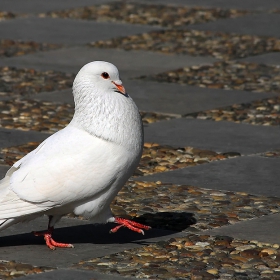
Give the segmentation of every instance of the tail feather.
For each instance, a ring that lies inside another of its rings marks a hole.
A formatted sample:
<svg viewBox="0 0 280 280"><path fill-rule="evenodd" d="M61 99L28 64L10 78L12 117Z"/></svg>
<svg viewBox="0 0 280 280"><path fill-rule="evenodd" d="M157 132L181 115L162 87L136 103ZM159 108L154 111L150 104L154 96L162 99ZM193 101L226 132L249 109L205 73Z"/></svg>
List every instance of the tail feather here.
<svg viewBox="0 0 280 280"><path fill-rule="evenodd" d="M10 177L7 176L0 180L0 209L1 207L1 203L4 198L8 193L8 188L10 183ZM1 219L0 222L0 231L4 230L5 229L15 223L16 223L15 219L13 218L9 218L11 219Z"/></svg>

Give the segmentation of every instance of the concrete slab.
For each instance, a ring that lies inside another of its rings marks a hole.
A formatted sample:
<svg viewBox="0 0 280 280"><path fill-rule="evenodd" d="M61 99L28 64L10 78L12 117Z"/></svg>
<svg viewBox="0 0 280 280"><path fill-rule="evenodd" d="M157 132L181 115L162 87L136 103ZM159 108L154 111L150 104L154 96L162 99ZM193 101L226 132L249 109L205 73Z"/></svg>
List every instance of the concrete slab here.
<svg viewBox="0 0 280 280"><path fill-rule="evenodd" d="M267 98L278 95L276 94L272 94L240 91L236 90L232 91L227 91L219 89L210 89L178 84L162 83L138 80L127 80L126 77L127 72L120 69L124 84L127 91L134 100L141 111L154 112L159 112L169 114L178 114L182 115L206 110L215 109L220 107L229 106L233 104L248 103L253 100ZM49 92L42 93L31 96L31 98L38 100L74 104L71 88L63 91ZM121 63L120 68L124 67Z"/></svg>
<svg viewBox="0 0 280 280"><path fill-rule="evenodd" d="M0 148L8 147L18 145L24 144L31 141L33 142L36 141L42 141L46 139L46 138L50 136L50 134L33 131L25 131L9 129L0 128Z"/></svg>
<svg viewBox="0 0 280 280"><path fill-rule="evenodd" d="M233 225L221 227L222 228L205 231L202 233L213 235L224 235L231 236L235 238L243 239L248 240L257 240L261 242L275 244L275 243L280 244L280 237L279 233L280 229L280 224L279 222L280 218L280 214L272 214L274 215L269 215L259 218L251 220L238 223Z"/></svg>
<svg viewBox="0 0 280 280"><path fill-rule="evenodd" d="M4 165L0 165L0 180L4 177L6 173L10 168L10 166Z"/></svg>
<svg viewBox="0 0 280 280"><path fill-rule="evenodd" d="M0 237L1 259L6 260L14 260L18 262L30 263L39 266L46 266L64 268L69 267L73 264L79 262L80 260L98 257L122 251L126 249L142 246L149 243L167 239L172 237L175 232L163 230L153 229L145 232L145 236L125 228L120 230L114 234L110 234L109 230L114 227L114 224L98 225L93 225L86 221L70 218L63 218L58 224L54 232L54 239L63 242L72 243L76 248L59 249L52 251L46 246L42 237L36 237L30 232L36 230L45 230L47 225L47 217L42 217L27 223L14 225L0 233Z"/></svg>
<svg viewBox="0 0 280 280"><path fill-rule="evenodd" d="M138 278L130 277L123 277L116 275L111 275L106 273L102 274L97 272L91 271L87 271L71 269L62 269L53 271L50 272L31 275L21 278L17 279L34 280L75 280L79 279L86 280L134 280Z"/></svg>
<svg viewBox="0 0 280 280"><path fill-rule="evenodd" d="M213 109L234 104L251 102L252 100L268 98L267 93L254 94L256 93L234 90L236 91L226 91L218 89L209 89L192 86L166 83L161 83L146 81L129 80L131 81L125 81L125 87L127 88L128 92L142 111L157 112L183 115L196 112Z"/></svg>
<svg viewBox="0 0 280 280"><path fill-rule="evenodd" d="M213 63L216 59L209 57L195 57L187 55L167 55L158 53L142 51L127 51L119 49L105 49L86 47L74 47L70 48L66 48L53 51L43 52L22 56L10 58L0 59L0 65L29 68L34 68L38 70L54 70L73 73L77 73L84 64L96 60L103 60L108 61L116 65L120 72L122 77L135 77L143 75L149 75L186 66L206 64Z"/></svg>
<svg viewBox="0 0 280 280"><path fill-rule="evenodd" d="M149 142L153 142L175 146L190 146L203 149L208 149L220 152L224 152L235 151L244 154L251 154L263 152L279 148L279 138L280 132L279 127L257 126L246 124L221 121L219 122L208 120L189 119L181 118L151 124L145 128L145 141Z"/></svg>
<svg viewBox="0 0 280 280"><path fill-rule="evenodd" d="M230 33L235 33L248 35L271 36L276 37L280 37L280 31L278 27L280 24L280 14L272 14L266 13L268 14L259 14L249 15L233 19L229 19L219 20L212 22L200 24L189 25L188 28L191 29L199 30L216 31Z"/></svg>
<svg viewBox="0 0 280 280"><path fill-rule="evenodd" d="M74 101L72 92L72 88L71 88L64 90L60 91L48 92L44 92L37 94L35 94L28 97L31 99L32 99L40 101L45 101L57 103L67 103L73 105L74 105Z"/></svg>
<svg viewBox="0 0 280 280"><path fill-rule="evenodd" d="M115 23L80 20L69 19L28 17L29 18L19 18L12 20L4 21L0 22L0 39L18 39L26 41L31 40L38 42L66 44L73 45L88 43L97 40L104 40L120 36L126 36L154 30L159 28L150 26Z"/></svg>
<svg viewBox="0 0 280 280"><path fill-rule="evenodd" d="M257 156L247 156L245 157L234 158L221 161L213 162L201 165L153 175L137 178L137 180L150 181L155 181L159 180L163 182L178 184L192 185L210 189L224 190L269 196L280 196L280 175L279 170L280 158L268 158Z"/></svg>
<svg viewBox="0 0 280 280"><path fill-rule="evenodd" d="M266 0L265 2L262 0L226 0L228 1L220 0L210 0L212 1L206 0L173 0L172 3L168 0L153 0L153 4L159 4L168 5L168 4L184 6L207 7L214 7L226 9L235 8L233 9L248 10L256 10L260 11L264 10L268 10L276 8L280 8L280 4L278 0ZM132 2L140 2L150 4L150 0L129 0Z"/></svg>
<svg viewBox="0 0 280 280"><path fill-rule="evenodd" d="M280 53L276 52L272 53L269 53L261 55L248 57L243 59L238 60L241 61L243 61L248 62L262 64L272 65L279 66L280 64Z"/></svg>
<svg viewBox="0 0 280 280"><path fill-rule="evenodd" d="M27 0L23 1L19 0L1 0L0 3L0 10L22 13L37 13L50 11L55 10L59 10L73 8L77 7L90 6L97 4L101 4L105 2L112 2L115 0L78 0L80 1L72 0L66 0L62 1L52 0L44 1L46 0Z"/></svg>

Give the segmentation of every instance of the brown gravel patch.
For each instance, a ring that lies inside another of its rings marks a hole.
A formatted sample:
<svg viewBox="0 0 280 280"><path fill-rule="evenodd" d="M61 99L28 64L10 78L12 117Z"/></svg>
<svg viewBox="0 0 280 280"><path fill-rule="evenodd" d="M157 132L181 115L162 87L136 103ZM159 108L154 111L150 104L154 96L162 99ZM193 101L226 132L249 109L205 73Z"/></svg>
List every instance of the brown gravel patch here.
<svg viewBox="0 0 280 280"><path fill-rule="evenodd" d="M174 147L165 145L161 145L156 143L145 143L141 160L137 170L135 171L134 176L140 176L169 171L181 168L198 165L199 164L207 163L212 161L221 160L233 157L240 156L240 153L232 151L227 152L223 153L218 153L214 151L207 150L197 149L193 147Z"/></svg>
<svg viewBox="0 0 280 280"><path fill-rule="evenodd" d="M0 101L0 127L11 129L32 130L53 133L65 127L72 119L74 112L74 106L67 104L57 104L49 102L44 102L26 99L17 99L11 100ZM163 120L169 120L176 117L162 114L145 112L141 112L142 119L144 124L147 124Z"/></svg>
<svg viewBox="0 0 280 280"><path fill-rule="evenodd" d="M234 104L234 105L216 109L214 110L209 110L201 112L188 114L185 116L188 118L194 118L206 120L221 121L230 121L238 123L246 123L254 125L276 126L280 125L280 97L275 97L267 99L254 101L250 102L252 103Z"/></svg>
<svg viewBox="0 0 280 280"><path fill-rule="evenodd" d="M190 166L193 166L217 160L221 160L233 157L240 156L240 154L236 152L218 153L211 151L206 150L196 149L192 147L176 148L169 146L164 146L154 143L145 143L142 157L139 165L137 169L134 174L134 176L150 175L151 174L169 171ZM28 143L21 145L3 148L1 150L2 160L5 164L12 165L28 153L35 149L41 142L28 142Z"/></svg>
<svg viewBox="0 0 280 280"><path fill-rule="evenodd" d="M280 279L280 250L278 244L272 244L262 243L257 241L241 240L226 236L220 236L198 235L193 234L179 238L173 238L167 241L161 241L151 245L125 251L98 258L81 261L73 267L102 272L112 274L126 276L133 276L137 278L152 279L203 279L207 280L214 279L218 279L229 280L234 279L238 280L245 279Z"/></svg>
<svg viewBox="0 0 280 280"><path fill-rule="evenodd" d="M105 41L99 41L91 43L90 46L101 48L119 48L127 50L143 50L159 52L169 54L186 54L196 56L213 56L219 59L225 59L225 60L250 56L276 51L280 51L280 40L276 38L235 34L228 34L219 32L188 30L162 30L124 37L115 38Z"/></svg>
<svg viewBox="0 0 280 280"><path fill-rule="evenodd" d="M17 99L13 100L0 101L0 127L11 129L32 130L52 133L57 131L65 127L69 123L72 118L74 111L74 107L68 104L56 104L49 102L41 102L33 100L21 100Z"/></svg>
<svg viewBox="0 0 280 280"><path fill-rule="evenodd" d="M184 7L165 5L148 5L137 3L115 2L106 4L93 6L89 7L77 8L66 10L49 12L45 14L40 14L41 17L51 16L50 17L70 18L87 20L110 21L116 22L116 21L135 24L157 25L167 27L175 27L186 26L190 24L214 21L219 19L234 18L246 15L249 12L230 9L211 8L193 7L182 6Z"/></svg>
<svg viewBox="0 0 280 280"><path fill-rule="evenodd" d="M29 264L17 263L13 261L8 261L0 260L0 279L7 280L8 280L33 274L43 273L44 272L53 270L55 268L43 267L39 267L33 266Z"/></svg>
<svg viewBox="0 0 280 280"><path fill-rule="evenodd" d="M134 219L139 222L157 228L179 231L196 232L200 230L207 230L237 223L241 221L248 220L266 215L280 212L280 198L253 195L243 192L237 192L206 189L193 186L169 184L160 182L151 182L129 181L121 190L111 205L112 210L115 215ZM220 186L221 190L224 187Z"/></svg>
<svg viewBox="0 0 280 280"><path fill-rule="evenodd" d="M176 83L192 85L207 88L234 90L242 90L256 92L273 92L280 93L280 67L261 64L243 62L227 61L221 61L208 65L187 67L172 71L162 73L148 77L140 77L143 78L164 82Z"/></svg>
<svg viewBox="0 0 280 280"><path fill-rule="evenodd" d="M76 75L53 71L46 71L40 72L33 69L18 69L14 67L0 67L0 96L19 96L23 95L28 96L28 95L45 91L52 91L65 89L70 88Z"/></svg>
<svg viewBox="0 0 280 280"><path fill-rule="evenodd" d="M0 57L8 57L25 55L31 53L33 53L39 51L45 51L57 49L63 46L61 45L45 43L39 43L31 41L11 40L7 39L3 39L1 40L0 41Z"/></svg>
<svg viewBox="0 0 280 280"><path fill-rule="evenodd" d="M11 12L4 11L0 11L0 21L2 21L15 18L16 16L17 15Z"/></svg>

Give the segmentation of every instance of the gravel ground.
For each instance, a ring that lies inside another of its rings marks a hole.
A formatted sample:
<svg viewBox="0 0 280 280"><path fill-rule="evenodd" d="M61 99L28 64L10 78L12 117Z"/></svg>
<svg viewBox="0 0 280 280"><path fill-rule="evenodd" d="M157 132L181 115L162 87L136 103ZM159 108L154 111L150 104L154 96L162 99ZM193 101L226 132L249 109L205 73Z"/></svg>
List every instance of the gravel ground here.
<svg viewBox="0 0 280 280"><path fill-rule="evenodd" d="M57 131L65 127L70 121L73 115L74 111L74 107L68 104L57 104L49 102L41 102L33 100L22 100L17 99L13 100L0 101L0 127L11 129L32 130L52 133Z"/></svg>
<svg viewBox="0 0 280 280"><path fill-rule="evenodd" d="M257 92L273 92L280 93L280 67L261 64L243 62L227 61L221 61L208 65L187 67L176 70L158 74L153 76L145 77L139 77L142 78L164 82L185 84L208 88L234 90L241 90Z"/></svg>
<svg viewBox="0 0 280 280"><path fill-rule="evenodd" d="M12 40L8 39L3 39L1 40L0 41L0 57L8 57L24 55L31 53L33 53L39 51L45 51L57 49L61 47L62 47L62 45L52 44L43 43L39 43L31 41Z"/></svg>
<svg viewBox="0 0 280 280"><path fill-rule="evenodd" d="M8 280L28 275L32 274L36 274L44 272L53 270L53 268L43 267L36 267L29 264L15 263L17 262L12 261L8 261L0 260L0 279L7 280Z"/></svg>
<svg viewBox="0 0 280 280"><path fill-rule="evenodd" d="M280 97L276 97L267 99L254 101L250 103L236 104L231 106L195 113L185 115L188 118L194 118L206 120L221 121L230 121L238 123L247 123L252 125L256 125L275 126L280 125Z"/></svg>
<svg viewBox="0 0 280 280"><path fill-rule="evenodd" d="M53 71L48 71L40 72L33 69L18 69L14 67L0 67L0 96L19 96L23 95L27 96L32 94L41 92L46 91L52 91L65 89L70 88L76 75Z"/></svg>
<svg viewBox="0 0 280 280"><path fill-rule="evenodd" d="M112 21L116 21L135 24L157 25L167 27L179 27L186 26L190 24L206 22L227 18L234 18L246 15L248 11L240 11L232 9L209 8L195 7L190 7L184 6L180 7L160 5L148 5L137 3L115 2L106 4L93 6L89 7L77 8L67 10L50 12L39 15L42 17L50 16L49 17L71 18L87 20Z"/></svg>
<svg viewBox="0 0 280 280"><path fill-rule="evenodd" d="M215 228L266 215L280 212L280 198L253 195L243 192L237 192L218 190L205 189L194 186L169 184L160 182L151 182L129 181L123 188L113 202L111 206L114 214L120 216L133 218L137 221L151 226L157 228L179 231L196 232L199 230L206 230ZM219 187L223 190L223 185Z"/></svg>
<svg viewBox="0 0 280 280"><path fill-rule="evenodd" d="M173 238L167 241L163 241L147 246L118 253L103 257L79 262L73 267L86 269L125 276L136 276L137 278L152 279L189 279L194 280L203 279L207 280L214 279L226 280L265 279L280 279L280 250L278 244L269 244L256 241L240 240L225 236L215 236L190 234L184 237L178 238Z"/></svg>
<svg viewBox="0 0 280 280"><path fill-rule="evenodd" d="M224 153L217 153L214 151L197 149L193 147L173 147L165 145L161 145L156 143L145 143L143 152L141 160L137 170L134 174L135 176L140 175L140 176L169 171L177 169L196 165L206 163L217 160L222 160L233 157L240 156L240 153L234 152L229 151Z"/></svg>
<svg viewBox="0 0 280 280"><path fill-rule="evenodd" d="M163 30L124 37L120 37L105 41L99 41L91 43L90 46L102 48L119 48L127 50L141 50L154 51L169 54L187 54L195 56L213 56L217 58L226 60L230 59L239 58L271 52L280 51L280 40L276 38L235 34L228 34L219 32L188 30L179 30L174 29L170 30Z"/></svg>
<svg viewBox="0 0 280 280"><path fill-rule="evenodd" d="M74 113L74 106L67 104L57 104L49 102L44 102L26 99L16 99L10 100L0 101L0 127L11 129L32 130L53 133L65 127L71 120ZM162 120L169 120L176 117L167 115L147 112L141 112L142 120L145 125ZM40 88L48 86L44 84L44 78L36 81ZM19 86L15 81L10 86L11 88L15 88ZM31 82L30 82L30 86L37 86ZM37 90L35 88L31 90Z"/></svg>

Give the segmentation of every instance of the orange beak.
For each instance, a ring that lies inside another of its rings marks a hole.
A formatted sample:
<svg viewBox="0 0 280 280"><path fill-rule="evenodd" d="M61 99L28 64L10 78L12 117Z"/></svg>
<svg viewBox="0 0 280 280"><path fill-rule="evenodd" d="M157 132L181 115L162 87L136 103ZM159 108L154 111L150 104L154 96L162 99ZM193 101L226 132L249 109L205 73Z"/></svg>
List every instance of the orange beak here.
<svg viewBox="0 0 280 280"><path fill-rule="evenodd" d="M119 91L123 94L125 95L126 93L124 86L121 84L115 83L117 82L112 81L113 84L117 87L118 91Z"/></svg>

